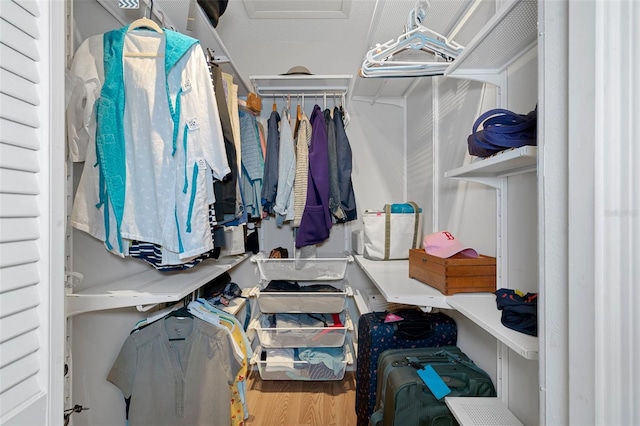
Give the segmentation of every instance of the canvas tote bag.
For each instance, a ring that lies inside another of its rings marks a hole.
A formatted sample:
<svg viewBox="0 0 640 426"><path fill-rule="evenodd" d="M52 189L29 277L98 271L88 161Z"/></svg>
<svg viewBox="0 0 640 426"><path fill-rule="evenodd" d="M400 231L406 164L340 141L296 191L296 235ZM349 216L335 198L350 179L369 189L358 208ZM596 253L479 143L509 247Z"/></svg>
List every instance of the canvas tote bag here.
<svg viewBox="0 0 640 426"><path fill-rule="evenodd" d="M408 259L410 248L420 248L422 237L422 212L415 202L409 202L405 204L386 204L383 211L366 211L363 215L363 231L364 257L373 260L385 260Z"/></svg>

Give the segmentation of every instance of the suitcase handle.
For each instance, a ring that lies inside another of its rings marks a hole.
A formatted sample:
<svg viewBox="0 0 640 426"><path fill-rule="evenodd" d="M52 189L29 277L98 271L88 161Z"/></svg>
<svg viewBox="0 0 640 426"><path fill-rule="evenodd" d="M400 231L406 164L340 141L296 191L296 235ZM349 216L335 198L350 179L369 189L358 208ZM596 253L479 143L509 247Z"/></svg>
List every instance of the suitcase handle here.
<svg viewBox="0 0 640 426"><path fill-rule="evenodd" d="M427 320L425 321L415 321L394 323L394 335L400 338L408 340L416 340L425 338L433 334L433 328L431 322Z"/></svg>
<svg viewBox="0 0 640 426"><path fill-rule="evenodd" d="M486 372L476 365L473 361L469 360L469 361L463 359L458 355L452 353L446 350L443 350L436 353L438 355L443 355L452 361L460 363L484 375L488 375Z"/></svg>

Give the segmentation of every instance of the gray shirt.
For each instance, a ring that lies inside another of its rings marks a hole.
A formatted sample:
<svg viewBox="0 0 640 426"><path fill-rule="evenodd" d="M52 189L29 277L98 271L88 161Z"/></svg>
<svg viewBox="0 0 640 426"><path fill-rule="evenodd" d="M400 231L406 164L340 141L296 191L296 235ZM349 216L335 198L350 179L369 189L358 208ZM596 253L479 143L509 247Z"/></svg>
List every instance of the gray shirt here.
<svg viewBox="0 0 640 426"><path fill-rule="evenodd" d="M215 425L229 425L231 421L230 407L231 395L230 388L241 366L234 357L232 341L228 331L196 318L166 317L127 337L107 379L120 389L125 398L131 397L128 420L129 426L144 425ZM172 340L183 336L185 340Z"/></svg>

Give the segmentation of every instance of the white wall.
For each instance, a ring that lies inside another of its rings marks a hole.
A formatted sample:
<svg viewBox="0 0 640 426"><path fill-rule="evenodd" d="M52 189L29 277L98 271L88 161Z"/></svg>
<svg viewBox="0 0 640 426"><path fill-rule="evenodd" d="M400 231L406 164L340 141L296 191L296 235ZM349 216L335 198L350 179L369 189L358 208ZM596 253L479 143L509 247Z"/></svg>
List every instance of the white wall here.
<svg viewBox="0 0 640 426"><path fill-rule="evenodd" d="M147 316L132 308L124 308L88 313L75 316L72 323L72 385L73 403L91 408L89 410L73 414L73 426L89 425L94 426L111 426L124 423L125 404L122 393L116 386L106 380L107 375L116 359L122 345L137 322Z"/></svg>
<svg viewBox="0 0 640 426"><path fill-rule="evenodd" d="M352 120L347 129L353 154L353 181L359 213L368 210L380 210L388 203L401 203L405 201L405 162L403 112L401 108L389 104L354 101L350 104L349 109Z"/></svg>

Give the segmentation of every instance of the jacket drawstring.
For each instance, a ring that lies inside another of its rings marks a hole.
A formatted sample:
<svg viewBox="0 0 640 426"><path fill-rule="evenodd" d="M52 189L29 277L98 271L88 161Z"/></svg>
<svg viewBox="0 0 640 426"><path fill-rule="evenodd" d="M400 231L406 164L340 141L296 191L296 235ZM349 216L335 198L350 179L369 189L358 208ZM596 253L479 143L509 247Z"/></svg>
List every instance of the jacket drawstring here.
<svg viewBox="0 0 640 426"><path fill-rule="evenodd" d="M197 161L194 165L192 180L191 193L188 211L187 222L187 227L186 232L191 233L191 221L194 204L196 193L197 187L196 183L198 175L198 171L199 169Z"/></svg>
<svg viewBox="0 0 640 426"><path fill-rule="evenodd" d="M183 138L184 160L184 180L183 193L186 194L187 192L188 187L187 168L187 145L188 129L188 125L184 125Z"/></svg>
<svg viewBox="0 0 640 426"><path fill-rule="evenodd" d="M176 152L177 146L177 141L179 124L181 104L181 100L182 88L179 89L176 95L175 109L170 96L168 84L167 86L167 97L171 115L173 122L173 129L172 152L172 156L174 156Z"/></svg>
<svg viewBox="0 0 640 426"><path fill-rule="evenodd" d="M183 243L182 242L180 229L180 225L178 217L177 208L174 208L174 216L176 225L178 241L179 249L179 253L183 253L184 251Z"/></svg>

